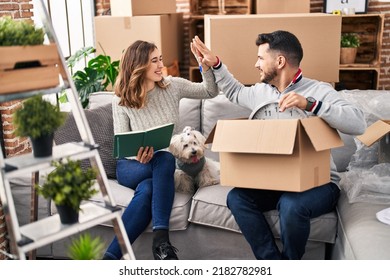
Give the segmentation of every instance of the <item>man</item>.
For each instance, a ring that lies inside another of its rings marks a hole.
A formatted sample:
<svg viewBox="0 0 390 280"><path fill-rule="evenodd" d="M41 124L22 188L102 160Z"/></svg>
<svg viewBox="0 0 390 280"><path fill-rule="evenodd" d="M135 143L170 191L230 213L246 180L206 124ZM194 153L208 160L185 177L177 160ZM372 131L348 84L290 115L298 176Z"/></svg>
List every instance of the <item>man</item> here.
<svg viewBox="0 0 390 280"><path fill-rule="evenodd" d="M362 134L366 128L366 123L362 111L341 98L330 84L321 82L303 77L300 65L303 55L303 51L300 43L296 36L286 31L277 31L258 35L256 42L258 49L258 58L255 66L260 72L260 83L247 87L237 81L222 63L204 44L198 37L194 38L191 44L192 50L197 52L199 63L212 67L217 84L230 101L254 110L260 104L270 101L278 100L281 111L294 107L306 110L307 114L320 117L332 127L344 133L354 135ZM246 239L249 243L257 259L302 259L310 230L310 219L314 218L332 211L337 203L340 191L338 184L340 180L333 159L331 159L331 182L303 192L291 192L253 189L235 188L230 191L227 198L227 204ZM279 210L281 237L283 248L281 252L276 245L273 235L263 213L273 209Z"/></svg>

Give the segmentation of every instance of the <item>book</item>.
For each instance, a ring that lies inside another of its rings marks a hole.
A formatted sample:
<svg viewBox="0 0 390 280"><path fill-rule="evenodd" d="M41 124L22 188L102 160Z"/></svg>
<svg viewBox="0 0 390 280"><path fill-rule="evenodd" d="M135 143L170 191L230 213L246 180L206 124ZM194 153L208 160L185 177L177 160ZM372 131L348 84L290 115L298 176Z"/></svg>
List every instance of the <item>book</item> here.
<svg viewBox="0 0 390 280"><path fill-rule="evenodd" d="M174 126L173 122L159 126L153 127L149 129L140 131L132 131L114 134L114 157L118 158L136 156L138 152L140 147L153 147L155 151L169 147L172 136Z"/></svg>

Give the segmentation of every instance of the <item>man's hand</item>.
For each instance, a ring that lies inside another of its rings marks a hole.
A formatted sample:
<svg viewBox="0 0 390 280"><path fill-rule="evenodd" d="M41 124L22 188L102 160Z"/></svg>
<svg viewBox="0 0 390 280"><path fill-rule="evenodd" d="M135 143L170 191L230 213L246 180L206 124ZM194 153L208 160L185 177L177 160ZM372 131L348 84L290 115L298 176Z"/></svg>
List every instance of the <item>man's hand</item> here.
<svg viewBox="0 0 390 280"><path fill-rule="evenodd" d="M301 108L299 109L305 110L307 103L307 101L305 97L295 92L291 92L281 96L279 103L279 107L281 112L286 111L284 110L290 108L294 107Z"/></svg>
<svg viewBox="0 0 390 280"><path fill-rule="evenodd" d="M206 46L199 38L200 37L196 36L192 39L191 45L191 49L195 56L202 65L206 65L209 67L211 67L218 63L218 59Z"/></svg>

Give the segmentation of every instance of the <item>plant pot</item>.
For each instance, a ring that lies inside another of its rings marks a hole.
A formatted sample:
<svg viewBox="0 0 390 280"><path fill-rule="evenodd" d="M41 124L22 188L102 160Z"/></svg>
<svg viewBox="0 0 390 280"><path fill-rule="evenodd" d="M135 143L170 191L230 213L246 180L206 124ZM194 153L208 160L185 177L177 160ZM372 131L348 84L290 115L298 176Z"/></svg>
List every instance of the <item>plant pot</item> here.
<svg viewBox="0 0 390 280"><path fill-rule="evenodd" d="M341 48L340 53L340 63L343 64L353 64L355 61L357 53L357 48Z"/></svg>
<svg viewBox="0 0 390 280"><path fill-rule="evenodd" d="M43 136L38 138L34 138L34 139L30 137L30 141L32 146L34 158L35 157L39 158L44 157L48 157L52 155L54 134L52 133L53 134Z"/></svg>
<svg viewBox="0 0 390 280"><path fill-rule="evenodd" d="M0 89L0 94L17 93L15 92L54 87L59 84L59 67L55 66L60 63L60 61L56 44L52 44L48 45L24 46L0 46L0 75L2 83Z"/></svg>
<svg viewBox="0 0 390 280"><path fill-rule="evenodd" d="M75 210L71 207L67 205L56 205L57 211L59 215L61 223L64 224L73 224L78 222L79 218L79 212Z"/></svg>

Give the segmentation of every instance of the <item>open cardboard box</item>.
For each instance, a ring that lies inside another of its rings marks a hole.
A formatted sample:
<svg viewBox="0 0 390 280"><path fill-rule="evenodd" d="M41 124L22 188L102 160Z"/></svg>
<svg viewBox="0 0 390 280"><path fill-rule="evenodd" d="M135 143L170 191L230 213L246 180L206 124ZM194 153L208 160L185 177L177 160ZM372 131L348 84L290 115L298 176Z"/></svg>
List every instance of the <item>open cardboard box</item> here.
<svg viewBox="0 0 390 280"><path fill-rule="evenodd" d="M357 137L362 143L369 147L378 141L379 141L378 163L390 162L390 120L378 120L373 124L366 129L365 133Z"/></svg>
<svg viewBox="0 0 390 280"><path fill-rule="evenodd" d="M212 140L212 151L219 152L220 156L220 173L221 185L248 188L278 190L300 192L330 182L330 149L343 146L343 142L336 130L328 126L329 125L317 116L304 119L272 120L218 120Z"/></svg>

